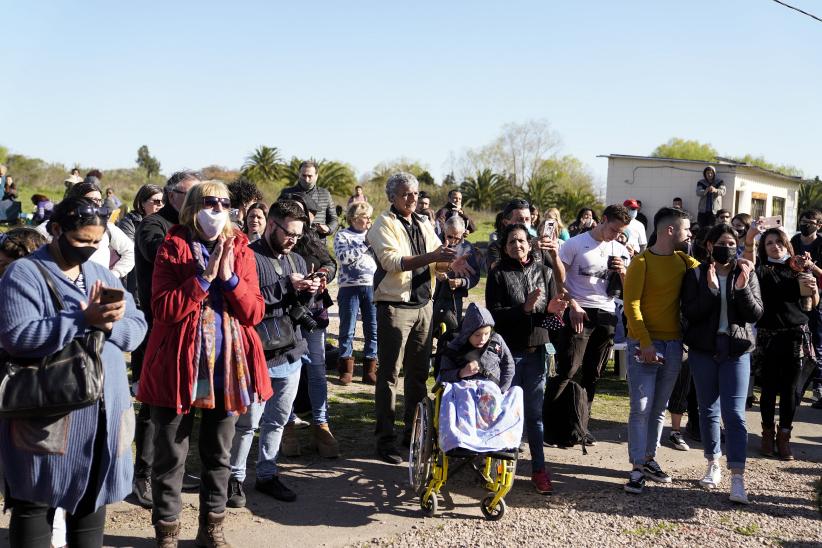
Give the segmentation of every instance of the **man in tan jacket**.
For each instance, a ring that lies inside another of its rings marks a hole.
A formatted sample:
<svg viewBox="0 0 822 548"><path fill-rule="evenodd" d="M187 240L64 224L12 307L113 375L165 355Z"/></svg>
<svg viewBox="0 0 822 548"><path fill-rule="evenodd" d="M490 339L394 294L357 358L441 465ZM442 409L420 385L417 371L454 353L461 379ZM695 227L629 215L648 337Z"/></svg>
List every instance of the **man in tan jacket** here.
<svg viewBox="0 0 822 548"><path fill-rule="evenodd" d="M376 219L368 233L367 239L377 258L377 270L374 277L374 297L377 307L378 366L375 393L377 452L381 459L392 464L401 464L402 457L396 446L394 427L397 383L401 366L404 372L405 422L404 443L409 441L416 405L425 397L432 343L431 336L432 298L435 281L435 263L450 263L450 269L468 275L471 271L464 260L455 261L455 251L442 245L427 218L415 213L419 192L418 180L411 174L401 172L393 175L386 181L386 194L392 205Z"/></svg>

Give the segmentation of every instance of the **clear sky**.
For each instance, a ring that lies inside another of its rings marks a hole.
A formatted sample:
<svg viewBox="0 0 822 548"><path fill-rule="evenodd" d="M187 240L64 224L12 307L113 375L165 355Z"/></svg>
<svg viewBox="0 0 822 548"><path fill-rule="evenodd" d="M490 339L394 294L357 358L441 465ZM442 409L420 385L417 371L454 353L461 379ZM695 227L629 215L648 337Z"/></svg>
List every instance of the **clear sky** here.
<svg viewBox="0 0 822 548"><path fill-rule="evenodd" d="M546 118L563 139L562 152L580 157L603 182L608 162L595 156L609 153L646 154L674 135L709 142L725 155L762 154L772 162L796 165L808 175L822 175L819 132L822 127L822 24L768 0L615 1L453 2L341 2L25 1L0 0L2 44L0 48L0 143L17 152L54 161L106 168L133 166L138 146L147 144L165 171L216 164L237 168L257 145L277 146L284 155L333 159L351 163L359 175L381 162L403 156L426 164L438 180L448 168L448 154L491 142L504 123ZM795 5L822 16L822 1L788 0Z"/></svg>

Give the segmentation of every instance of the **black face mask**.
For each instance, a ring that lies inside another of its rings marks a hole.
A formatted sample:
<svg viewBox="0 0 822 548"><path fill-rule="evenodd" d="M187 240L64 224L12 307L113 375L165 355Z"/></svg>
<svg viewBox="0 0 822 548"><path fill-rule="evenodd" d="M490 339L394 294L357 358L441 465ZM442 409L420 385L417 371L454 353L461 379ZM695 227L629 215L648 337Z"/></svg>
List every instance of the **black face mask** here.
<svg viewBox="0 0 822 548"><path fill-rule="evenodd" d="M70 266L78 266L88 261L91 256L97 251L97 248L90 246L84 246L80 247L70 244L63 233L62 234L58 239L58 246L61 254L65 262Z"/></svg>
<svg viewBox="0 0 822 548"><path fill-rule="evenodd" d="M728 264L736 255L736 249L723 246L713 246L711 254L712 258L718 263L723 265Z"/></svg>
<svg viewBox="0 0 822 548"><path fill-rule="evenodd" d="M813 234L817 231L817 227L814 225L805 224L801 224L799 228L802 235L807 237Z"/></svg>

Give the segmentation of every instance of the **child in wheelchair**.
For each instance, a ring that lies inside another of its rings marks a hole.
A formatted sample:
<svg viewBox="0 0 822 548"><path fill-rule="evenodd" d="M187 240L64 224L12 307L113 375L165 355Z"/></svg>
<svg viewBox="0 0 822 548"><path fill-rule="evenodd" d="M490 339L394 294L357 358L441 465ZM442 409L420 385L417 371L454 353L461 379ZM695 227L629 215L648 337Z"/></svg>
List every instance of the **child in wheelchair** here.
<svg viewBox="0 0 822 548"><path fill-rule="evenodd" d="M523 396L521 388L510 386L514 375L514 363L511 353L502 337L493 331L494 321L489 311L471 302L465 314L459 331L441 354L438 381L443 384L439 413L439 435L440 449L446 452L459 448L481 453L511 449L519 446L524 423Z"/></svg>

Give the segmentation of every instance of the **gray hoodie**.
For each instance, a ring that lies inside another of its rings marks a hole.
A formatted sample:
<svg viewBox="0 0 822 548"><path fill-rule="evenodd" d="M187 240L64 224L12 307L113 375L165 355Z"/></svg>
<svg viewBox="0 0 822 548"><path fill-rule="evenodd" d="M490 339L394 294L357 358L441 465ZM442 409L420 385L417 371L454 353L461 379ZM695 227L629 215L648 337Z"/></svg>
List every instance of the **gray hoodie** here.
<svg viewBox="0 0 822 548"><path fill-rule="evenodd" d="M465 379L486 379L494 381L499 385L502 392L506 392L510 388L514 373L514 363L512 355L505 342L499 334L493 332L487 343L482 348L473 348L468 339L477 330L486 326L494 327L494 321L490 311L472 302L465 313L459 333L448 345L442 357L439 379L442 382L457 382L462 380L459 375L459 370L472 360L476 360L480 366L480 373Z"/></svg>

